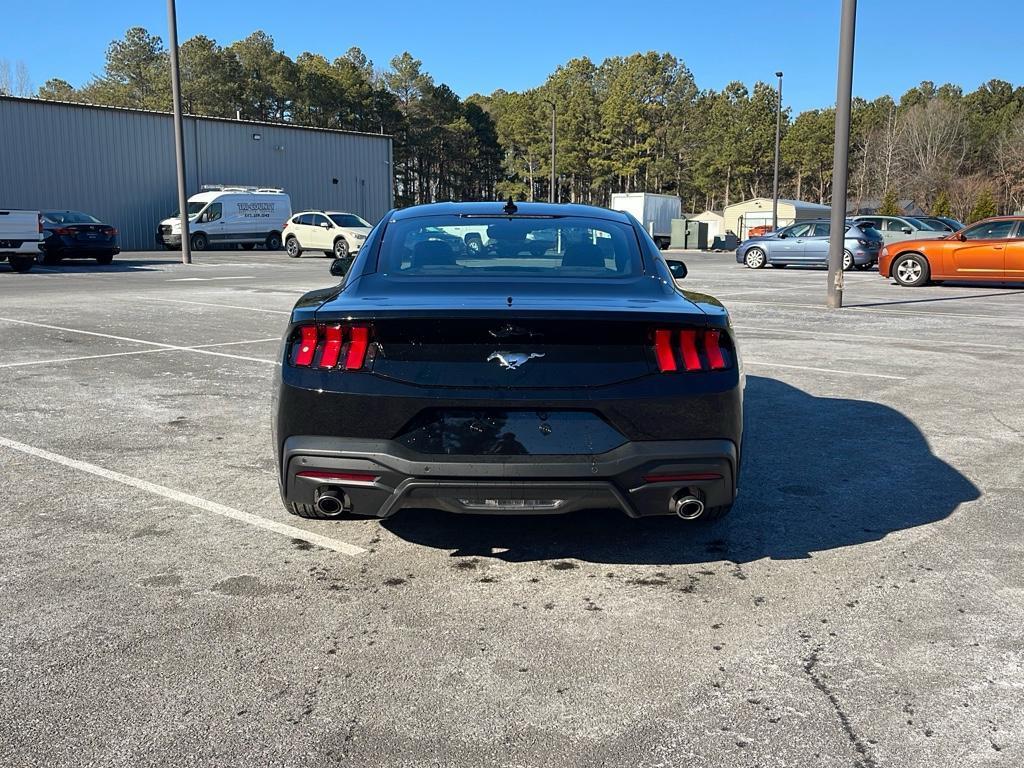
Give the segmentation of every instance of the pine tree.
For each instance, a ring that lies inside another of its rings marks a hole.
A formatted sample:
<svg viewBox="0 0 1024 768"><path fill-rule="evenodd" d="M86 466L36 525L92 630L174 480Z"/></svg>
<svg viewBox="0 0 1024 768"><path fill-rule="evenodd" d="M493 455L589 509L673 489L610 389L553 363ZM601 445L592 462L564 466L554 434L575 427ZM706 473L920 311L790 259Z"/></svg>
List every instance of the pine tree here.
<svg viewBox="0 0 1024 768"><path fill-rule="evenodd" d="M952 207L948 196L945 190L941 190L933 204L931 212L931 216L942 217L952 217Z"/></svg>
<svg viewBox="0 0 1024 768"><path fill-rule="evenodd" d="M900 216L903 212L900 207L898 198L894 189L890 188L885 192L879 208L876 214L887 216Z"/></svg>
<svg viewBox="0 0 1024 768"><path fill-rule="evenodd" d="M979 194L971 211L969 218L971 223L997 215L997 206L990 189L986 188Z"/></svg>

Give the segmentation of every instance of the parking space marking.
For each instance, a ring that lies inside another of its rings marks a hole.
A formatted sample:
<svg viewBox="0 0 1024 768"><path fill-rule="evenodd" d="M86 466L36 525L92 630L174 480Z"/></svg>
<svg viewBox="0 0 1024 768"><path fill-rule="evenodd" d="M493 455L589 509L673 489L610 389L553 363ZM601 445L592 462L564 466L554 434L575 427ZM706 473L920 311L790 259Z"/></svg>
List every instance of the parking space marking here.
<svg viewBox="0 0 1024 768"><path fill-rule="evenodd" d="M176 278L169 279L165 282L205 281L231 280L256 279L256 276L221 276L217 277L202 278L198 277Z"/></svg>
<svg viewBox="0 0 1024 768"><path fill-rule="evenodd" d="M813 367L779 363L767 361L750 360L745 358L743 360L744 365L752 365L766 367L793 369L850 376L857 376L878 378L894 380L907 380L907 377L866 372L852 371Z"/></svg>
<svg viewBox="0 0 1024 768"><path fill-rule="evenodd" d="M815 330L811 331L788 328L775 328L736 325L732 327L739 331L815 336L825 336L853 341L870 340L886 341L895 343L939 346L944 349L951 347L963 346L965 347L990 349L1012 354L1022 354L1019 350L1008 348L1006 344L1001 345L967 341L944 340L921 338L910 338L878 335L830 332Z"/></svg>
<svg viewBox="0 0 1024 768"><path fill-rule="evenodd" d="M174 299L148 297L143 301L148 302L153 301L160 302L202 306L217 308L227 308L285 315L290 315L291 311L251 307L239 305L228 305L216 303Z"/></svg>
<svg viewBox="0 0 1024 768"><path fill-rule="evenodd" d="M886 315L898 314L925 317L933 316L940 317L955 317L967 319L984 319L1004 321L1010 321L1016 323L1020 322L1018 318L1002 315L990 315L971 313L929 312L925 311L899 310L890 310L875 308L866 308L855 305L847 305L843 309L861 313L870 313ZM830 312L835 310L823 305L765 301L758 301L746 299L739 299L732 302L738 304L748 304L769 306L820 310Z"/></svg>
<svg viewBox="0 0 1024 768"><path fill-rule="evenodd" d="M129 342L162 348L168 350L187 351L196 353L273 365L280 365L278 361L219 352L199 346L192 347L168 344L139 339L46 324L16 319L0 317L0 322L6 322L53 330ZM251 343L249 342L236 342L240 343Z"/></svg>
<svg viewBox="0 0 1024 768"><path fill-rule="evenodd" d="M164 348L149 349L61 358L0 364L0 369L70 362L106 358L164 353L179 350ZM269 338L217 343L191 346L184 348L190 351L206 349L213 347L220 347L281 341L276 337Z"/></svg>
<svg viewBox="0 0 1024 768"><path fill-rule="evenodd" d="M294 539L299 539L320 547L351 556L363 555L367 550L352 544L236 509L189 494L86 462L41 449L0 436L0 446L73 469L94 475L208 512L238 521Z"/></svg>

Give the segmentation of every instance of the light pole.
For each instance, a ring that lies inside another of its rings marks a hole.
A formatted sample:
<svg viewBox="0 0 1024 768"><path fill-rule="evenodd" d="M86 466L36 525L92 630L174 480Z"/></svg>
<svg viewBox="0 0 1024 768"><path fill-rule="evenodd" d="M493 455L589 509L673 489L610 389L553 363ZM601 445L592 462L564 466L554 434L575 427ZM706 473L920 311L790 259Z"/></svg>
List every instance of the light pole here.
<svg viewBox="0 0 1024 768"><path fill-rule="evenodd" d="M833 181L827 292L827 306L831 308L841 308L843 304L843 266L848 177L848 163L856 16L856 0L842 0L842 9L838 65L834 150Z"/></svg>
<svg viewBox="0 0 1024 768"><path fill-rule="evenodd" d="M191 254L187 207L183 121L176 17L175 0L167 0L172 96L173 103L176 164L181 236L182 264L191 264Z"/></svg>
<svg viewBox="0 0 1024 768"><path fill-rule="evenodd" d="M775 73L778 80L777 119L775 139L774 170L773 193L773 232L778 230L779 175L780 155L781 122L782 114L782 92L783 72L779 71Z"/></svg>
<svg viewBox="0 0 1024 768"><path fill-rule="evenodd" d="M556 114L557 110L555 101L552 99L544 99L545 102L551 106L551 168L549 198L549 202L553 203L557 203L556 164Z"/></svg>

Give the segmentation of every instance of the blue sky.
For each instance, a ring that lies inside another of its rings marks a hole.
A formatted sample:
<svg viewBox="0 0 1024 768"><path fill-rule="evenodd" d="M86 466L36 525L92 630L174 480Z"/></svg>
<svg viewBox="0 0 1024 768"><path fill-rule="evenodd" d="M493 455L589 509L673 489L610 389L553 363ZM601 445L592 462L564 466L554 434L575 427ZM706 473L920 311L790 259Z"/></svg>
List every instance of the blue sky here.
<svg viewBox="0 0 1024 768"><path fill-rule="evenodd" d="M285 2L265 0L177 0L180 40L201 33L226 44L261 28L274 36L277 46L293 57L307 49L333 58L356 44L380 66L405 49L424 62L425 70L463 96L497 89L518 90L541 84L548 73L570 58L585 55L595 60L647 50L669 51L687 63L701 88L719 88L730 81L770 81L778 68L786 72L784 101L796 111L833 104L840 0L592 0L518 0L455 0L367 2L312 0ZM1012 30L1024 29L1024 3L1019 0L860 0L854 92L869 99L888 92L897 95L923 80L958 83L969 91L993 77L1024 84L1024 58L1018 56ZM102 69L105 46L129 26L141 25L166 39L165 0L48 0L38 3L8 1L3 13L5 29L26 29L26 35L4 36L0 59L25 62L35 85L57 76L79 86Z"/></svg>

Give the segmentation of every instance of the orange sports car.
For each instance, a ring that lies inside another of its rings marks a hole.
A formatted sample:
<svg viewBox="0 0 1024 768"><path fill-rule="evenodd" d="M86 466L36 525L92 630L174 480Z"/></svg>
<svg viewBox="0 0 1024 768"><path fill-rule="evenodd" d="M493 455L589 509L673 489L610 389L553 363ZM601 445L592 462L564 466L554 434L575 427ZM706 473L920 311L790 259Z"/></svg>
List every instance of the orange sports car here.
<svg viewBox="0 0 1024 768"><path fill-rule="evenodd" d="M878 265L881 276L894 278L899 285L916 287L945 280L986 281L995 282L1024 281L1024 216L988 218L940 239L899 241L888 245L881 250Z"/></svg>

